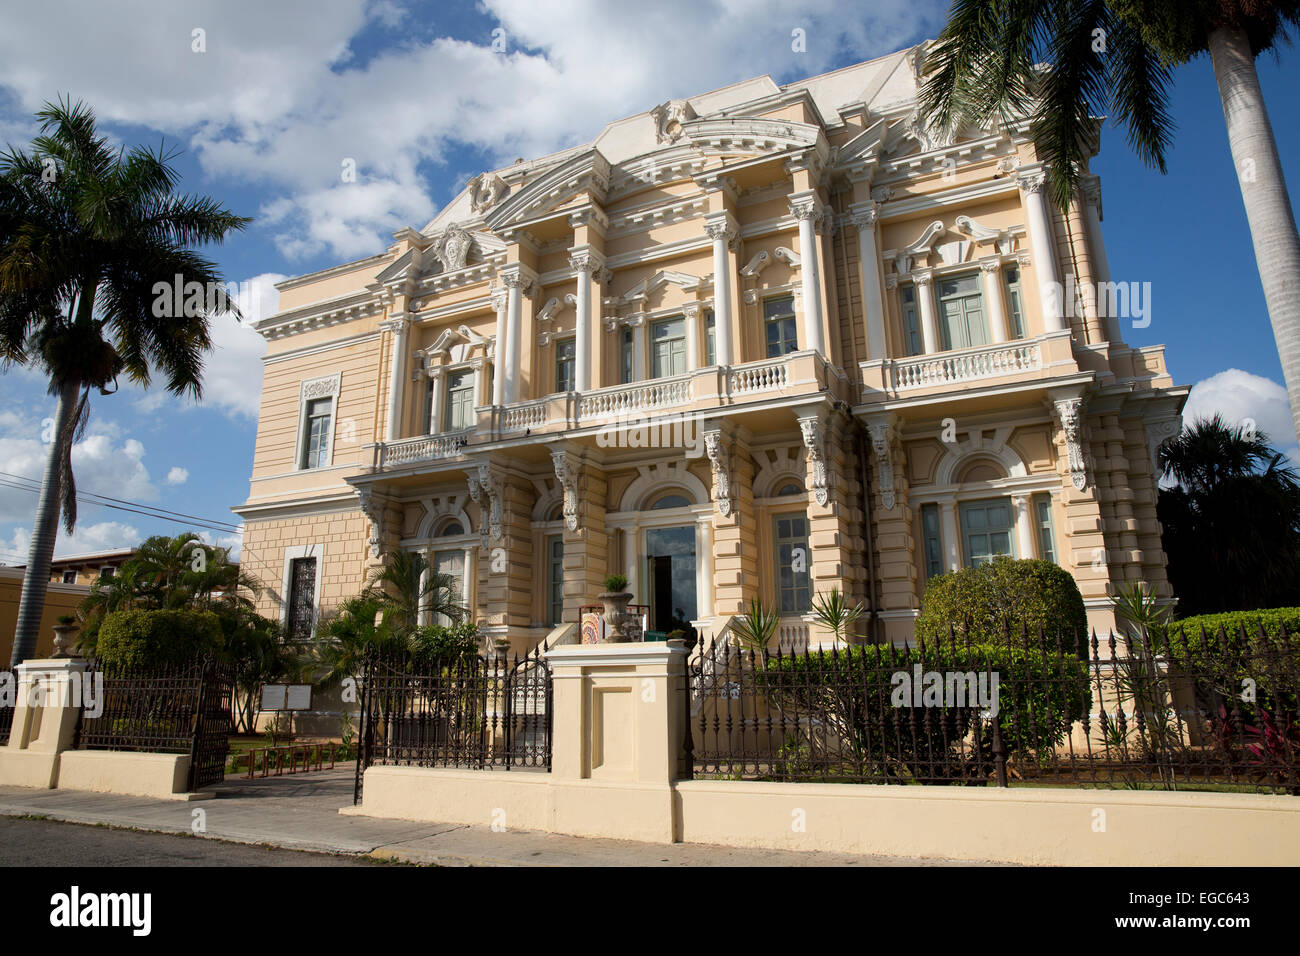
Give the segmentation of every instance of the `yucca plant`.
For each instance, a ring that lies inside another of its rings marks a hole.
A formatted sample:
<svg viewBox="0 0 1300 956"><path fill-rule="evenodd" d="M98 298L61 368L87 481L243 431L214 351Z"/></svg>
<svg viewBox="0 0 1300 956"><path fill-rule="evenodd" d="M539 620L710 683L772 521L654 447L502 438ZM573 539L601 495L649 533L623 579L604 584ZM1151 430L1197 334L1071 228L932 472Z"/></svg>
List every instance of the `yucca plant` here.
<svg viewBox="0 0 1300 956"><path fill-rule="evenodd" d="M812 609L816 622L833 633L836 647L843 638L848 644L847 632L866 611L860 603L849 603L846 596L833 586L828 595L817 593L812 603Z"/></svg>
<svg viewBox="0 0 1300 956"><path fill-rule="evenodd" d="M779 625L779 615L777 611L767 609L759 597L751 599L747 613L734 619L731 628L743 646L757 654L764 652Z"/></svg>

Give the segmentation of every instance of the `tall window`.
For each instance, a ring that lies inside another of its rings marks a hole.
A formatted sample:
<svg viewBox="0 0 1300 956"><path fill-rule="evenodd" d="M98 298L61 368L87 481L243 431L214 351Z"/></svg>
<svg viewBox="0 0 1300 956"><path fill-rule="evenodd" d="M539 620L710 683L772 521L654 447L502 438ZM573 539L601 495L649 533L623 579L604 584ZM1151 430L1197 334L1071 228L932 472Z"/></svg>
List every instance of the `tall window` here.
<svg viewBox="0 0 1300 956"><path fill-rule="evenodd" d="M434 394L435 380L427 377L425 386L423 405L421 413L421 429L426 435L434 432L435 424L432 420L432 402Z"/></svg>
<svg viewBox="0 0 1300 956"><path fill-rule="evenodd" d="M1020 270L1016 265L1005 270L1005 279L1007 287L1007 301L1011 322L1013 338L1022 338L1026 335Z"/></svg>
<svg viewBox="0 0 1300 956"><path fill-rule="evenodd" d="M780 612L784 614L805 613L811 605L810 582L810 569L811 557L808 542L808 521L805 515L792 514L775 516L774 523L778 601Z"/></svg>
<svg viewBox="0 0 1300 956"><path fill-rule="evenodd" d="M989 338L981 288L981 280L978 272L965 275L939 279L935 282L942 330L944 349L959 349L988 344Z"/></svg>
<svg viewBox="0 0 1300 956"><path fill-rule="evenodd" d="M303 640L310 638L314 622L315 607L316 557L292 558L290 568L290 587L288 617L288 628L290 639Z"/></svg>
<svg viewBox="0 0 1300 956"><path fill-rule="evenodd" d="M905 353L910 356L920 355L924 353L924 340L919 317L915 286L910 284L900 288L900 295L902 311L902 324Z"/></svg>
<svg viewBox="0 0 1300 956"><path fill-rule="evenodd" d="M716 363L716 324L714 311L710 310L706 313L705 324L706 328L705 337L705 366L711 366Z"/></svg>
<svg viewBox="0 0 1300 956"><path fill-rule="evenodd" d="M971 567L992 562L998 556L1013 556L1014 522L1013 509L1009 498L967 503L961 506L962 524L967 566Z"/></svg>
<svg viewBox="0 0 1300 956"><path fill-rule="evenodd" d="M300 465L303 468L317 468L327 466L329 459L329 444L332 404L331 398L309 400L306 407L303 425L302 458Z"/></svg>
<svg viewBox="0 0 1300 956"><path fill-rule="evenodd" d="M635 379L635 349L634 332L630 327L622 330L620 345L620 384L631 384Z"/></svg>
<svg viewBox="0 0 1300 956"><path fill-rule="evenodd" d="M564 606L563 591L563 535L552 535L547 537L547 623L551 626L557 626L562 622Z"/></svg>
<svg viewBox="0 0 1300 956"><path fill-rule="evenodd" d="M1056 562L1054 533L1052 517L1051 496L1047 494L1034 495L1033 503L1038 534L1039 557L1044 560Z"/></svg>
<svg viewBox="0 0 1300 956"><path fill-rule="evenodd" d="M941 574L944 570L939 508L937 504L924 504L921 509L925 569L927 578Z"/></svg>
<svg viewBox="0 0 1300 956"><path fill-rule="evenodd" d="M460 549L434 552L432 568L439 582L445 583L448 587L440 596L445 598L453 605L464 606L464 593L465 551ZM439 613L435 617L435 623L445 626L453 623L451 616Z"/></svg>
<svg viewBox="0 0 1300 956"><path fill-rule="evenodd" d="M464 370L448 374L447 378L446 409L444 417L444 430L460 430L470 428L473 423L473 374L471 370Z"/></svg>
<svg viewBox="0 0 1300 956"><path fill-rule="evenodd" d="M556 391L561 393L573 391L575 387L575 366L576 344L575 339L569 338L561 340L557 340L555 357L556 367Z"/></svg>
<svg viewBox="0 0 1300 956"><path fill-rule="evenodd" d="M793 296L785 296L765 301L763 305L767 358L779 357L798 350L797 327Z"/></svg>
<svg viewBox="0 0 1300 956"><path fill-rule="evenodd" d="M686 340L684 319L679 317L653 323L651 327L652 349L652 376L657 378L682 374L686 371Z"/></svg>

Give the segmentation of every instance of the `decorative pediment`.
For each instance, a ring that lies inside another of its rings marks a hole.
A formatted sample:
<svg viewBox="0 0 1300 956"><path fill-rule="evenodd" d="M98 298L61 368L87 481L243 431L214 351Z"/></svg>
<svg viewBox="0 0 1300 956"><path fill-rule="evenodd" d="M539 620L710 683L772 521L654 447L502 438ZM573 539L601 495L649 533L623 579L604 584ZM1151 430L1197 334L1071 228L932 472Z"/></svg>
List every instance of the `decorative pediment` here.
<svg viewBox="0 0 1300 956"><path fill-rule="evenodd" d="M695 149L705 154L766 154L797 150L811 150L823 166L829 158L829 145L820 128L812 124L752 117L722 117L696 120L685 124L683 128L685 137Z"/></svg>
<svg viewBox="0 0 1300 956"><path fill-rule="evenodd" d="M942 221L935 220L926 227L917 239L902 249L897 256L897 263L898 271L902 274L908 274L913 270L914 265L924 265L928 263L923 261L930 253L937 237L944 233L946 227Z"/></svg>
<svg viewBox="0 0 1300 956"><path fill-rule="evenodd" d="M499 231L530 219L534 219L561 208L575 196L585 193L597 201L603 202L610 183L610 164L598 149L593 148L559 164L527 185L504 198L487 213L486 222L489 229Z"/></svg>
<svg viewBox="0 0 1300 956"><path fill-rule="evenodd" d="M430 347L417 353L427 358L444 357L452 364L469 361L475 348L481 348L485 356L491 356L491 339L477 334L466 326L462 325L456 328L445 329Z"/></svg>
<svg viewBox="0 0 1300 956"><path fill-rule="evenodd" d="M955 218L955 226L956 230L973 238L977 245L993 244L998 253L1003 255L1011 254L1015 249L1014 229L1005 228L1000 230L985 226L964 215Z"/></svg>
<svg viewBox="0 0 1300 956"><path fill-rule="evenodd" d="M643 302L664 286L668 284L676 284L686 291L697 291L706 281L701 277L671 270L662 270L638 283L621 296L623 303Z"/></svg>

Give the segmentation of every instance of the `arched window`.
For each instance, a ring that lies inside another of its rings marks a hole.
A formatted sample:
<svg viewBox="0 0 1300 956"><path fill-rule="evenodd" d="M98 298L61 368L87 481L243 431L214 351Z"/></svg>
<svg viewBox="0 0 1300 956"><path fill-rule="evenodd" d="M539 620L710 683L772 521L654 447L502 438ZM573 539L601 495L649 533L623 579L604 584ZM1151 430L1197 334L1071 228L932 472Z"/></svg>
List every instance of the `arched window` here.
<svg viewBox="0 0 1300 956"><path fill-rule="evenodd" d="M446 523L439 531L437 537L448 537L464 534L463 526L457 521L453 520Z"/></svg>
<svg viewBox="0 0 1300 956"><path fill-rule="evenodd" d="M659 510L672 508L687 507L691 505L691 501L686 497L680 494L673 493L669 493L656 500L650 507L650 510Z"/></svg>
<svg viewBox="0 0 1300 956"><path fill-rule="evenodd" d="M803 495L805 491L801 484L792 481L786 482L779 486L774 496L792 496Z"/></svg>

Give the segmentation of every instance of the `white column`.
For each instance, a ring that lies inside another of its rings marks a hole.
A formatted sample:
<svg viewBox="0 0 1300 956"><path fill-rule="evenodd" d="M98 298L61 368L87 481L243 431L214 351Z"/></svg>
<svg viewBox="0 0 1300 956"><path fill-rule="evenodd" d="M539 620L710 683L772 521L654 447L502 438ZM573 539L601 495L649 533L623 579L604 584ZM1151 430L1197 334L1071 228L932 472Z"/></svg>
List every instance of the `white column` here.
<svg viewBox="0 0 1300 956"><path fill-rule="evenodd" d="M1003 296L1001 262L998 257L990 257L979 261L983 275L985 298L988 304L989 317L992 340L996 345L1009 341L1008 320Z"/></svg>
<svg viewBox="0 0 1300 956"><path fill-rule="evenodd" d="M1064 297L1057 269L1050 224L1046 203L1046 172L1041 166L1021 171L1018 181L1026 210L1033 265L1036 275L1046 332L1060 331L1068 328L1064 315Z"/></svg>
<svg viewBox="0 0 1300 956"><path fill-rule="evenodd" d="M873 201L856 205L851 208L852 221L858 230L860 276L862 301L866 325L866 337L869 361L887 359L884 300L881 282L881 269L877 237L878 203Z"/></svg>
<svg viewBox="0 0 1300 956"><path fill-rule="evenodd" d="M404 313L392 317L381 325L392 333L392 350L390 358L390 372L386 426L386 440L392 442L400 437L398 433L405 399L405 386L407 366L407 337L410 321Z"/></svg>
<svg viewBox="0 0 1300 956"><path fill-rule="evenodd" d="M524 279L516 266L514 271L507 272L503 275L502 280L507 289L507 341L504 362L504 373L501 377L505 379L503 399L503 404L510 404L518 401L519 385L519 371L522 335L522 287Z"/></svg>
<svg viewBox="0 0 1300 956"><path fill-rule="evenodd" d="M827 355L820 292L820 259L816 241L814 224L821 219L822 207L814 194L805 193L790 201L791 214L797 217L799 224L801 290L803 303L804 335L803 347Z"/></svg>
<svg viewBox="0 0 1300 956"><path fill-rule="evenodd" d="M633 326L633 382L643 381L649 378L649 367L647 361L647 324L643 316L639 316Z"/></svg>
<svg viewBox="0 0 1300 956"><path fill-rule="evenodd" d="M956 502L950 500L940 503L941 519L945 564L948 571L955 571L961 568L960 548L960 539L958 523Z"/></svg>
<svg viewBox="0 0 1300 956"><path fill-rule="evenodd" d="M504 404L505 385L507 374L505 355L509 335L507 317L507 307L508 297L506 293L499 291L492 295L492 305L496 315L496 329L493 360L493 374L492 405L499 406Z"/></svg>
<svg viewBox="0 0 1300 956"><path fill-rule="evenodd" d="M443 430L443 425L445 386L444 378L445 368L439 365L428 372L431 383L429 429L429 434L440 434Z"/></svg>
<svg viewBox="0 0 1300 956"><path fill-rule="evenodd" d="M640 604L647 604L647 596L640 593L640 563L638 559L637 532L633 526L624 529L623 535L625 576L628 580L628 588L634 595L634 602Z"/></svg>
<svg viewBox="0 0 1300 956"><path fill-rule="evenodd" d="M712 241L713 250L715 332L716 364L726 367L733 363L731 335L733 306L729 248L739 233L731 213L723 213L706 219L706 231Z"/></svg>
<svg viewBox="0 0 1300 956"><path fill-rule="evenodd" d="M1031 504L1031 497L1027 495L1015 495L1012 499L1015 511L1015 520L1018 543L1018 558L1027 559L1036 557L1036 549Z"/></svg>
<svg viewBox="0 0 1300 956"><path fill-rule="evenodd" d="M590 250L584 249L570 254L570 263L575 271L577 280L574 389L581 393L591 389L591 336L593 321L591 310L591 294L592 274L603 266L598 257Z"/></svg>
<svg viewBox="0 0 1300 956"><path fill-rule="evenodd" d="M714 571L712 514L700 518L697 522L697 619L708 619L714 615Z"/></svg>
<svg viewBox="0 0 1300 956"><path fill-rule="evenodd" d="M942 350L937 326L936 309L932 282L933 275L930 269L914 271L912 275L920 308L924 349L926 354L935 354Z"/></svg>
<svg viewBox="0 0 1300 956"><path fill-rule="evenodd" d="M1111 277L1101 223L1101 201L1099 177L1093 176L1084 178L1083 187L1088 230L1092 253L1094 279L1097 285L1096 299L1099 305L1103 298L1103 288L1109 288ZM1118 316L1105 315L1104 324L1108 341L1114 345L1122 343L1122 335Z"/></svg>
<svg viewBox="0 0 1300 956"><path fill-rule="evenodd" d="M687 305L684 310L684 317L687 357L687 371L693 371L701 367L702 363L700 357L700 308L696 305Z"/></svg>

